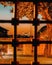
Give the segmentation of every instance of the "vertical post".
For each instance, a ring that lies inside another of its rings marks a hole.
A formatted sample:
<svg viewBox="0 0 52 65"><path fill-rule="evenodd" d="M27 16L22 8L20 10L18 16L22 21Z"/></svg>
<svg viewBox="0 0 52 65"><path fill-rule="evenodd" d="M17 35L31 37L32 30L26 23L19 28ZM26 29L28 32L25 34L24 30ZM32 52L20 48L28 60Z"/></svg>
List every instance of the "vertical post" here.
<svg viewBox="0 0 52 65"><path fill-rule="evenodd" d="M18 21L15 20L14 23L15 21L14 28L14 38L15 42L13 43L15 43L14 50L14 60L16 63L16 38L17 30L17 26L16 22ZM15 18L16 20L17 7L17 4L15 0Z"/></svg>

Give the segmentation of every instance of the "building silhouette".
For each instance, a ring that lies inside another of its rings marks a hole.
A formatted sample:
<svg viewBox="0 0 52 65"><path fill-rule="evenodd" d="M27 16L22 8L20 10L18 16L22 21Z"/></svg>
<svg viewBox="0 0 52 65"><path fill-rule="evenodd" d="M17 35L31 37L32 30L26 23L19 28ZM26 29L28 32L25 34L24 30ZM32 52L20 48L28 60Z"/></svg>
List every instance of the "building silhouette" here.
<svg viewBox="0 0 52 65"><path fill-rule="evenodd" d="M0 37L7 37L7 34L8 30L2 27L0 27Z"/></svg>
<svg viewBox="0 0 52 65"><path fill-rule="evenodd" d="M9 38L13 36L11 35L9 35L7 34L9 30L6 29L2 27L0 27L0 37L5 37Z"/></svg>

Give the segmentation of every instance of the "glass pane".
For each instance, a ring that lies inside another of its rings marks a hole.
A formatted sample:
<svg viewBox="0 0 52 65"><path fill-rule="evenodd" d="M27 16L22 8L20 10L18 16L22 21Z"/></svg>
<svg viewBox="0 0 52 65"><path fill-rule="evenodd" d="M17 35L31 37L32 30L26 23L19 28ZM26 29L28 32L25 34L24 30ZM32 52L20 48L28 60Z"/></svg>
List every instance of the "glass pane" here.
<svg viewBox="0 0 52 65"><path fill-rule="evenodd" d="M11 64L11 63L13 60L13 48L11 44L0 44L0 64Z"/></svg>
<svg viewBox="0 0 52 65"><path fill-rule="evenodd" d="M38 39L41 41L52 41L52 24L50 24L44 23L46 24L42 24L38 25L38 31L37 29L38 33L37 32L38 35Z"/></svg>
<svg viewBox="0 0 52 65"><path fill-rule="evenodd" d="M49 20L52 21L52 2L48 3L49 2L39 2L38 5L38 16L37 17L39 21L45 21Z"/></svg>
<svg viewBox="0 0 52 65"><path fill-rule="evenodd" d="M15 8L15 4L14 3L9 1L9 2L4 1L6 2L1 1L0 4L0 20L12 20L13 17L14 19Z"/></svg>
<svg viewBox="0 0 52 65"><path fill-rule="evenodd" d="M16 18L20 20L28 20L33 21L33 20L35 17L35 4L32 3L34 2L17 2L17 9Z"/></svg>
<svg viewBox="0 0 52 65"><path fill-rule="evenodd" d="M52 64L52 44L39 44L41 45L37 46L37 53L38 57L37 58L39 63L42 64Z"/></svg>
<svg viewBox="0 0 52 65"><path fill-rule="evenodd" d="M34 30L35 32L34 27L32 24L22 24L24 23L20 24L17 26L17 39L19 42L24 41L24 42L27 41L32 41L32 40L34 37Z"/></svg>
<svg viewBox="0 0 52 65"><path fill-rule="evenodd" d="M17 58L16 56L18 62L20 63L18 64L32 64L34 61L34 46L33 48L32 44L19 44L19 45L16 50L17 54Z"/></svg>
<svg viewBox="0 0 52 65"><path fill-rule="evenodd" d="M3 41L9 42L7 41L12 41L12 40L14 37L14 30L13 26L9 23L0 23L0 41L5 42Z"/></svg>

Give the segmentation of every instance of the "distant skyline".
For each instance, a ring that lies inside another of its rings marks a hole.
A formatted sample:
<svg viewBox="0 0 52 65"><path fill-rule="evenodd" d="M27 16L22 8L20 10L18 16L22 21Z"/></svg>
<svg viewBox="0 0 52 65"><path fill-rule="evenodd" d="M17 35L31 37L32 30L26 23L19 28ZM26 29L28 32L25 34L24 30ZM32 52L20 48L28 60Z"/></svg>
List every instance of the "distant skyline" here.
<svg viewBox="0 0 52 65"><path fill-rule="evenodd" d="M28 33L30 35L34 35L34 30L35 32L34 27L32 24L19 24L17 27L17 34L22 34L23 36L24 33ZM8 23L0 23L0 26L8 30L8 34L11 35L15 34L14 33L14 26L12 24ZM24 28L24 26L25 26L25 27Z"/></svg>
<svg viewBox="0 0 52 65"><path fill-rule="evenodd" d="M26 34L34 36L34 32L35 30L33 25L31 24L19 24L17 27L17 34L21 34L22 35L26 33Z"/></svg>

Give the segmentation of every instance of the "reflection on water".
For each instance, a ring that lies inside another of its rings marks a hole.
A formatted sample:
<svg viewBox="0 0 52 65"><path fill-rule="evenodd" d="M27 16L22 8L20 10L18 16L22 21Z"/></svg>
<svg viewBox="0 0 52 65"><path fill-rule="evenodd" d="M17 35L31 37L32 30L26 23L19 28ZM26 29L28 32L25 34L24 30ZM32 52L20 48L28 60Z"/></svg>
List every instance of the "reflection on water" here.
<svg viewBox="0 0 52 65"><path fill-rule="evenodd" d="M33 38L18 38L15 40L18 40L19 42L23 41L21 42L31 41L32 43ZM6 41L7 42L11 41L13 41L11 40L15 38L0 38L0 41L4 41L2 42Z"/></svg>
<svg viewBox="0 0 52 65"><path fill-rule="evenodd" d="M21 42L31 41L32 43L33 38L18 38L15 40L18 40L19 42L23 41ZM5 42L3 41L9 42L7 41L12 41L13 38L0 38L0 41L2 41Z"/></svg>
<svg viewBox="0 0 52 65"><path fill-rule="evenodd" d="M0 41L5 42L6 41L7 42L11 42L13 38L0 38Z"/></svg>
<svg viewBox="0 0 52 65"><path fill-rule="evenodd" d="M17 39L19 42L23 41L21 42L31 41L32 43L33 38L17 38Z"/></svg>

